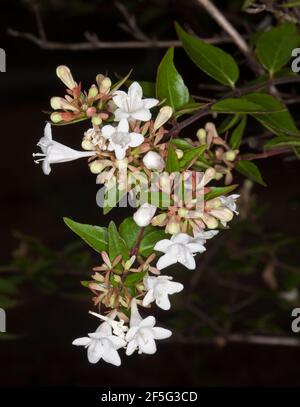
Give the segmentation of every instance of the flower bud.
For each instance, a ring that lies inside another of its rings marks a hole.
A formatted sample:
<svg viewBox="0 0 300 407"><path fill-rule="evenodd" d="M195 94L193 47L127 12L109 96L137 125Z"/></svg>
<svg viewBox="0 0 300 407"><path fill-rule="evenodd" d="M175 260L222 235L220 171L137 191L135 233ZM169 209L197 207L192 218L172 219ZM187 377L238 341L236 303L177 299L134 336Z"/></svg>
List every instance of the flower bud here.
<svg viewBox="0 0 300 407"><path fill-rule="evenodd" d="M165 106L161 108L158 114L154 123L154 129L155 131L159 129L162 126L169 120L173 113L173 109L169 106Z"/></svg>
<svg viewBox="0 0 300 407"><path fill-rule="evenodd" d="M53 123L58 123L62 121L63 119L61 114L57 112L55 112L51 114L50 118Z"/></svg>
<svg viewBox="0 0 300 407"><path fill-rule="evenodd" d="M93 116L91 122L92 120L92 124L97 126L101 125L102 121L101 117L97 116Z"/></svg>
<svg viewBox="0 0 300 407"><path fill-rule="evenodd" d="M102 171L104 167L102 162L100 161L102 160L96 160L92 161L89 165L90 171L94 174L98 174L102 172L100 171Z"/></svg>
<svg viewBox="0 0 300 407"><path fill-rule="evenodd" d="M188 216L189 210L185 208L180 208L178 211L178 215L182 218L186 218L187 214Z"/></svg>
<svg viewBox="0 0 300 407"><path fill-rule="evenodd" d="M88 94L88 99L96 98L94 97L97 96L98 92L98 89L96 85L94 83L90 88Z"/></svg>
<svg viewBox="0 0 300 407"><path fill-rule="evenodd" d="M220 172L216 172L215 175L214 179L217 180L221 180L222 179L224 174L223 174Z"/></svg>
<svg viewBox="0 0 300 407"><path fill-rule="evenodd" d="M141 227L144 227L149 225L157 209L157 207L153 205L146 203L144 203L144 204L140 206L138 210L134 213L133 218L136 224Z"/></svg>
<svg viewBox="0 0 300 407"><path fill-rule="evenodd" d="M84 139L83 140L81 144L81 146L84 150L91 151L95 149L95 147L91 141Z"/></svg>
<svg viewBox="0 0 300 407"><path fill-rule="evenodd" d="M87 118L88 117L92 117L94 116L96 112L96 108L94 107L89 107L86 111Z"/></svg>
<svg viewBox="0 0 300 407"><path fill-rule="evenodd" d="M216 198L212 199L206 202L206 207L210 209L214 209L219 208L222 204L221 200L219 198Z"/></svg>
<svg viewBox="0 0 300 407"><path fill-rule="evenodd" d="M143 162L146 168L150 170L154 170L161 171L164 169L165 165L165 163L163 159L158 153L153 151L149 151L143 158Z"/></svg>
<svg viewBox="0 0 300 407"><path fill-rule="evenodd" d="M216 229L218 226L218 221L214 217L209 215L205 213L204 212L201 216L201 217L203 221L207 226L210 229Z"/></svg>
<svg viewBox="0 0 300 407"><path fill-rule="evenodd" d="M232 220L233 216L233 212L230 209L226 208L218 208L216 209L212 209L210 212L211 215L220 220L224 222L228 222Z"/></svg>
<svg viewBox="0 0 300 407"><path fill-rule="evenodd" d="M179 160L183 157L183 153L184 154L182 150L178 149L175 150L178 160L179 158Z"/></svg>
<svg viewBox="0 0 300 407"><path fill-rule="evenodd" d="M50 104L53 109L56 110L69 110L74 112L78 112L78 111L77 107L73 106L73 105L63 98L59 97L52 97L50 100Z"/></svg>
<svg viewBox="0 0 300 407"><path fill-rule="evenodd" d="M70 70L67 66L61 65L57 67L56 72L56 73L58 77L67 87L68 88L72 90L73 89L78 86L76 82L74 80Z"/></svg>
<svg viewBox="0 0 300 407"><path fill-rule="evenodd" d="M206 142L206 133L205 129L201 128L197 131L196 135L200 143L201 144L205 144Z"/></svg>
<svg viewBox="0 0 300 407"><path fill-rule="evenodd" d="M111 87L112 83L110 79L111 78L105 77L101 82L99 90L100 90L100 93L105 94L107 94L109 91Z"/></svg>
<svg viewBox="0 0 300 407"><path fill-rule="evenodd" d="M156 216L152 219L151 224L154 226L162 226L165 220L166 220L167 214L165 213L161 214L160 214Z"/></svg>
<svg viewBox="0 0 300 407"><path fill-rule="evenodd" d="M174 234L180 233L180 225L179 223L172 220L166 225L165 232L173 235Z"/></svg>
<svg viewBox="0 0 300 407"><path fill-rule="evenodd" d="M224 159L228 161L234 161L237 155L236 151L232 150L228 150L230 151L225 152L223 156Z"/></svg>

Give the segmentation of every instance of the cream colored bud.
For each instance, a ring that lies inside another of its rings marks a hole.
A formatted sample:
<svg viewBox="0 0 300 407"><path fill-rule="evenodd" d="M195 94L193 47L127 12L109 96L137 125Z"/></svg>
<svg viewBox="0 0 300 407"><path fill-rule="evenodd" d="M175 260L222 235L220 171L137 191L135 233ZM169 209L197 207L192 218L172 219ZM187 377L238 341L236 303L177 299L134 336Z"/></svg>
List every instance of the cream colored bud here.
<svg viewBox="0 0 300 407"><path fill-rule="evenodd" d="M55 112L51 114L50 118L53 123L58 123L62 121L63 120L61 114L57 112Z"/></svg>
<svg viewBox="0 0 300 407"><path fill-rule="evenodd" d="M221 221L226 222L227 222L231 221L233 217L233 213L230 209L226 208L219 208L215 209L210 210L210 214Z"/></svg>
<svg viewBox="0 0 300 407"><path fill-rule="evenodd" d="M114 275L114 279L116 283L121 283L122 280L120 276L115 274Z"/></svg>
<svg viewBox="0 0 300 407"><path fill-rule="evenodd" d="M82 144L81 142L81 146L84 150L91 151L95 149L95 147L92 143L92 142L86 139L83 139Z"/></svg>
<svg viewBox="0 0 300 407"><path fill-rule="evenodd" d="M225 175L219 172L216 172L215 175L214 179L217 180L221 180L223 177Z"/></svg>
<svg viewBox="0 0 300 407"><path fill-rule="evenodd" d="M185 208L180 208L178 211L178 215L182 218L186 218L187 214L188 216L189 210Z"/></svg>
<svg viewBox="0 0 300 407"><path fill-rule="evenodd" d="M216 198L212 199L206 202L206 207L210 209L214 209L219 208L222 204L221 200L219 198Z"/></svg>
<svg viewBox="0 0 300 407"><path fill-rule="evenodd" d="M206 142L206 133L205 129L201 128L197 131L196 135L198 139L201 144L205 144Z"/></svg>
<svg viewBox="0 0 300 407"><path fill-rule="evenodd" d="M92 120L92 124L97 126L101 125L102 121L101 117L97 116L93 116L91 122Z"/></svg>
<svg viewBox="0 0 300 407"><path fill-rule="evenodd" d="M160 214L156 216L152 219L151 224L154 226L162 226L162 225L164 222L167 216L167 214L165 213L161 214Z"/></svg>
<svg viewBox="0 0 300 407"><path fill-rule="evenodd" d="M179 159L180 160L183 156L184 154L182 150L178 149L175 150L178 160Z"/></svg>
<svg viewBox="0 0 300 407"><path fill-rule="evenodd" d="M90 170L93 174L97 174L101 173L104 168L103 164L101 160L93 160L89 165Z"/></svg>
<svg viewBox="0 0 300 407"><path fill-rule="evenodd" d="M90 88L88 94L88 99L90 99L96 97L98 93L98 89L96 85L94 83Z"/></svg>
<svg viewBox="0 0 300 407"><path fill-rule="evenodd" d="M224 159L228 161L234 161L237 155L236 151L232 150L225 152L223 156Z"/></svg>
<svg viewBox="0 0 300 407"><path fill-rule="evenodd" d="M64 98L58 97L52 97L50 100L50 104L53 109L56 110L67 110L75 112L78 112L78 108L74 106L66 100Z"/></svg>
<svg viewBox="0 0 300 407"><path fill-rule="evenodd" d="M165 232L173 235L174 234L180 233L180 224L174 221L171 221L166 225Z"/></svg>
<svg viewBox="0 0 300 407"><path fill-rule="evenodd" d="M154 124L154 128L155 132L157 130L165 124L171 117L173 113L173 109L169 106L165 106L161 108L155 120Z"/></svg>
<svg viewBox="0 0 300 407"><path fill-rule="evenodd" d="M213 167L211 167L206 170L200 183L201 185L205 185L211 181L213 179L214 179L216 171Z"/></svg>
<svg viewBox="0 0 300 407"><path fill-rule="evenodd" d="M56 72L56 73L58 77L67 87L68 88L72 90L73 89L78 86L76 82L74 80L70 70L67 66L61 65L57 67Z"/></svg>
<svg viewBox="0 0 300 407"><path fill-rule="evenodd" d="M207 214L203 213L201 217L202 219L209 229L216 229L218 226L218 221L214 217Z"/></svg>
<svg viewBox="0 0 300 407"><path fill-rule="evenodd" d="M105 94L107 94L109 91L111 87L112 83L109 77L105 77L101 82L100 87L99 86L100 93Z"/></svg>
<svg viewBox="0 0 300 407"><path fill-rule="evenodd" d="M214 123L211 122L207 122L205 126L205 128L206 132L210 134L210 136L214 137L218 137L218 134Z"/></svg>

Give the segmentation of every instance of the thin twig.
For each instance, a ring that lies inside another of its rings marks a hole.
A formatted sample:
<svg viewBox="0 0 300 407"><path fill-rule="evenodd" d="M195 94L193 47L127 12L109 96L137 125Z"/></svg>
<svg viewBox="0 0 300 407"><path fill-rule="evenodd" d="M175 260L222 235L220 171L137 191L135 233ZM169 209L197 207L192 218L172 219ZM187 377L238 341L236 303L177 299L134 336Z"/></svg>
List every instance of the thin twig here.
<svg viewBox="0 0 300 407"><path fill-rule="evenodd" d="M117 1L113 2L124 18L126 22L127 23L120 23L119 26L125 31L131 34L136 40L144 41L148 41L151 39L146 35L144 34L137 24L136 19L134 15L130 14L126 7L121 2Z"/></svg>

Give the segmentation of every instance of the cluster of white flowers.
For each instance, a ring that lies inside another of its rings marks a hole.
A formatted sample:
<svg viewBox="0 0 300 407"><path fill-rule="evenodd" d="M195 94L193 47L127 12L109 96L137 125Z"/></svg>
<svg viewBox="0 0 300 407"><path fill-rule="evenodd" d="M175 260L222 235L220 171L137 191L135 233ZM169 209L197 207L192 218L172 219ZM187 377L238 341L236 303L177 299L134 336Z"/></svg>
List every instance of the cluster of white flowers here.
<svg viewBox="0 0 300 407"><path fill-rule="evenodd" d="M131 303L131 309L130 324L129 328L124 326L124 320L117 322L114 320L117 313L113 312L107 317L98 314L92 313L105 321L96 329L95 333L91 333L86 337L77 338L73 341L73 345L86 347L89 362L94 364L102 359L106 362L118 366L122 365L118 350L122 348L126 348L126 355L131 355L137 350L139 354L154 354L157 350L155 341L168 338L173 334L170 330L156 326L156 320L154 316L149 316L143 319L138 310L136 301L134 298Z"/></svg>

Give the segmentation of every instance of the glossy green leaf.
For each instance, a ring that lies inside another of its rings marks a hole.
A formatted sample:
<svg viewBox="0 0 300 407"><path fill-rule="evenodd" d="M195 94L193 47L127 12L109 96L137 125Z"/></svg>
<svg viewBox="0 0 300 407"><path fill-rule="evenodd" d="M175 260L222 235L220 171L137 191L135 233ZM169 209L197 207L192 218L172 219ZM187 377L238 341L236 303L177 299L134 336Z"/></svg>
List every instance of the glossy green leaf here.
<svg viewBox="0 0 300 407"><path fill-rule="evenodd" d="M230 137L229 142L230 147L235 150L235 149L239 149L242 138L246 127L247 121L247 117L245 116L243 116L240 122L236 128L233 131Z"/></svg>
<svg viewBox="0 0 300 407"><path fill-rule="evenodd" d="M104 215L108 214L111 210L115 208L117 205L127 193L127 191L125 190L119 190L117 186L118 185L116 185L111 188L105 192L104 196L103 209L103 213Z"/></svg>
<svg viewBox="0 0 300 407"><path fill-rule="evenodd" d="M127 217L129 218L124 219L120 226L119 227L119 233L126 243L128 248L131 249L135 244L137 240L138 235L141 229L135 222L132 217Z"/></svg>
<svg viewBox="0 0 300 407"><path fill-rule="evenodd" d="M179 38L183 44L184 49L190 58L200 69L213 78L224 85L233 87L239 77L239 69L237 64L230 54L226 53L221 49L210 44L208 44L204 41L189 34L177 23L174 24Z"/></svg>
<svg viewBox="0 0 300 407"><path fill-rule="evenodd" d="M166 171L169 173L175 172L179 172L180 170L180 166L179 161L177 155L175 151L175 148L171 140L169 143L167 155L166 166Z"/></svg>
<svg viewBox="0 0 300 407"><path fill-rule="evenodd" d="M108 233L109 247L108 251L110 260L113 261L118 255L122 255L122 259L126 261L129 257L129 251L127 246L124 240L120 235L114 222L112 220L109 224L108 229Z"/></svg>
<svg viewBox="0 0 300 407"><path fill-rule="evenodd" d="M241 115L237 114L233 116L226 116L226 117L223 121L217 128L217 130L218 134L222 134L225 133L233 127L240 121L241 117Z"/></svg>
<svg viewBox="0 0 300 407"><path fill-rule="evenodd" d="M300 37L296 25L290 22L286 22L262 34L257 41L256 52L259 60L269 71L272 75L286 65L291 58L291 54L293 49L300 45Z"/></svg>
<svg viewBox="0 0 300 407"><path fill-rule="evenodd" d="M223 187L213 187L209 188L212 189L206 194L205 194L204 198L206 201L209 200L219 197L219 196L228 194L237 188L239 186L236 184L234 184L229 186Z"/></svg>
<svg viewBox="0 0 300 407"><path fill-rule="evenodd" d="M189 103L185 105L184 105L174 114L175 118L178 118L186 114L192 114L201 109L206 107L209 104L205 103L193 102L194 103Z"/></svg>
<svg viewBox="0 0 300 407"><path fill-rule="evenodd" d="M103 251L107 251L108 247L108 237L107 228L103 227L90 225L86 224L82 224L65 217L63 219L66 225L75 233L96 251L99 252Z"/></svg>
<svg viewBox="0 0 300 407"><path fill-rule="evenodd" d="M266 184L263 179L259 169L258 169L257 165L251 161L243 160L242 160L237 163L236 162L235 168L238 172L250 179L260 184L261 185L266 186Z"/></svg>
<svg viewBox="0 0 300 407"><path fill-rule="evenodd" d="M300 137L299 137L280 136L274 138L265 144L264 148L281 147L288 147L286 146L299 147L300 145Z"/></svg>
<svg viewBox="0 0 300 407"><path fill-rule="evenodd" d="M173 144L178 148L184 151L187 150L194 148L193 144L184 139L174 138L172 141Z"/></svg>
<svg viewBox="0 0 300 407"><path fill-rule="evenodd" d="M174 53L174 49L170 48L166 53L161 62L159 66L157 71L156 88L156 95L159 100L165 100L165 104L170 106L176 111L181 107L187 104L190 98L188 90L184 83L183 79L176 69L173 61Z"/></svg>
<svg viewBox="0 0 300 407"><path fill-rule="evenodd" d="M185 152L183 156L179 162L181 170L186 169L204 153L207 148L207 145L202 145L200 146L192 149Z"/></svg>

